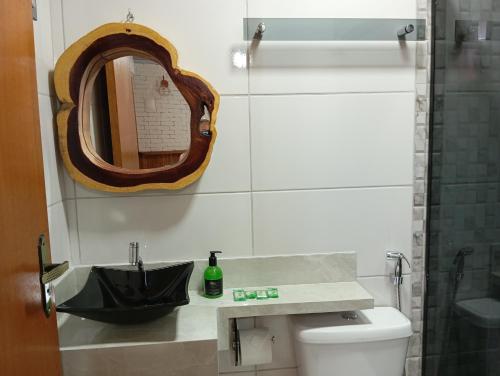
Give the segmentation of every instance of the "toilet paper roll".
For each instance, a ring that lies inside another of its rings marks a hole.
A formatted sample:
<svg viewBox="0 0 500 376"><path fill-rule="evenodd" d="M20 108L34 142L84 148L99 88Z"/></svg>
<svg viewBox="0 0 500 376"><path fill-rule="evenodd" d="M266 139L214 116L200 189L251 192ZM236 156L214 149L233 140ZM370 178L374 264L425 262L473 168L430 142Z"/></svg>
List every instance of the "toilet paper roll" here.
<svg viewBox="0 0 500 376"><path fill-rule="evenodd" d="M271 363L272 361L272 344L271 335L267 329L247 329L239 331L241 351L241 365L257 365Z"/></svg>

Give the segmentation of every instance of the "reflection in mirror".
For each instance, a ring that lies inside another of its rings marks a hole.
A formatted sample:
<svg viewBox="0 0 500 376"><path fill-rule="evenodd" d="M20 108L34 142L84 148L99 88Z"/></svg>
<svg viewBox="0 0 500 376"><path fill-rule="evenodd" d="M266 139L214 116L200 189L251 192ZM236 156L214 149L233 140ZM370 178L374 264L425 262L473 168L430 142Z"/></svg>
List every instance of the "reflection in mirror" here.
<svg viewBox="0 0 500 376"><path fill-rule="evenodd" d="M100 158L114 166L132 169L146 169L177 165L186 158L190 148L191 137L190 132L190 122L191 112L188 104L163 67L154 61L134 56L124 56L108 62L101 68L95 80L90 101L90 122L89 137L95 151ZM205 114L200 121L200 132L210 134L209 128L210 116L206 109Z"/></svg>
<svg viewBox="0 0 500 376"><path fill-rule="evenodd" d="M204 108L204 114L201 118L199 124L199 130L200 134L207 137L211 135L210 130L210 115L208 110L206 106Z"/></svg>

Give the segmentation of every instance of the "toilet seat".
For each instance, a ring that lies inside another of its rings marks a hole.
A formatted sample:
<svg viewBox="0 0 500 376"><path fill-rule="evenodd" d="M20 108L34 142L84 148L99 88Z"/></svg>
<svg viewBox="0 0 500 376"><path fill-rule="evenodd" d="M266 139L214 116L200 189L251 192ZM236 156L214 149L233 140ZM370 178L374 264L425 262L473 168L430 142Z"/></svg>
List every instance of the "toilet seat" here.
<svg viewBox="0 0 500 376"><path fill-rule="evenodd" d="M294 318L295 330L295 335L297 340L305 343L328 344L369 342L380 341L409 337L412 333L410 321L401 313L397 310L391 307L377 307L377 308L359 311L356 319L347 319L343 318L342 313L332 313L309 315L299 315Z"/></svg>
<svg viewBox="0 0 500 376"><path fill-rule="evenodd" d="M373 309L352 312L348 314L339 312L334 313L299 315L292 318L294 341L299 376L401 376L404 369L409 338L412 333L410 321L399 311L391 307L377 307Z"/></svg>
<svg viewBox="0 0 500 376"><path fill-rule="evenodd" d="M479 327L488 329L493 328L500 328L500 300L495 299L488 297L483 298L463 300L455 303L455 310L459 315L464 317L474 325Z"/></svg>

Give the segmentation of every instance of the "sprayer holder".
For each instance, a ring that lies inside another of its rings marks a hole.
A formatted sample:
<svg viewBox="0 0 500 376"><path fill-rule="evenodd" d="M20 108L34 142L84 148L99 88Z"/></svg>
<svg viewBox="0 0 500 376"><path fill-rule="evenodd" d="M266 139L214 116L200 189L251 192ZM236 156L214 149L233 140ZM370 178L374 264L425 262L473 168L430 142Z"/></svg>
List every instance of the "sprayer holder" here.
<svg viewBox="0 0 500 376"><path fill-rule="evenodd" d="M393 275L391 277L392 280L394 285L402 285L403 281L403 276L402 263L403 259L407 264L410 269L411 269L411 267L410 263L406 257L402 252L392 251L386 253L386 259L395 261L395 267Z"/></svg>

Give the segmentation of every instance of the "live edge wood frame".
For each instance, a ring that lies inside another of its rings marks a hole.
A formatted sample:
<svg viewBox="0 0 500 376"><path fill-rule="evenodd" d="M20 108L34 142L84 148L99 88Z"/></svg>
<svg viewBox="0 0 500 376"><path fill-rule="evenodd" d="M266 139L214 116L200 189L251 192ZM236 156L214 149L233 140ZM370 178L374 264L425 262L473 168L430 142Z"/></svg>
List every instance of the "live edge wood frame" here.
<svg viewBox="0 0 500 376"><path fill-rule="evenodd" d="M205 80L195 73L183 70L177 66L178 55L174 45L150 28L135 23L110 23L97 28L74 43L60 57L56 65L54 75L55 87L58 98L62 105L57 116L57 122L60 150L64 163L72 178L89 188L112 192L132 192L149 189L180 189L196 181L203 173L209 162L217 133L215 124L220 98L215 89ZM104 161L96 152L91 142L89 111L91 91L98 72L107 61L128 55L140 56L155 61L163 66L187 102L191 110L190 127L191 142L187 157L176 165L145 169L129 169L115 166ZM205 107L210 115L210 132L202 134L199 129L200 120L205 112Z"/></svg>

